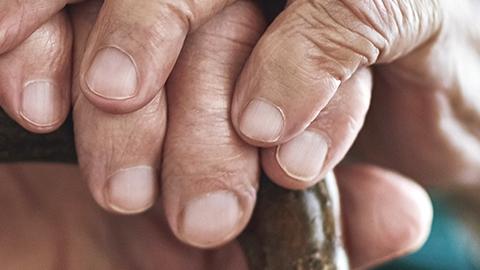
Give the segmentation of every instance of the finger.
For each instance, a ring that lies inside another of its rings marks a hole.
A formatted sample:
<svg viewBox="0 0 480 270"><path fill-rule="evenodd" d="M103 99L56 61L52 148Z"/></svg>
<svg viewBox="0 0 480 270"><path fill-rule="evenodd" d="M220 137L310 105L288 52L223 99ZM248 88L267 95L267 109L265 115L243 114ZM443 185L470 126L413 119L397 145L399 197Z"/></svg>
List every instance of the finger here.
<svg viewBox="0 0 480 270"><path fill-rule="evenodd" d="M4 0L0 2L0 55L14 48L22 42L63 8L68 3L78 2L82 0L25 0L21 1L13 0Z"/></svg>
<svg viewBox="0 0 480 270"><path fill-rule="evenodd" d="M81 69L81 85L85 95L93 104L106 111L118 113L130 112L139 108L146 104L160 91L173 67L182 47L185 38L188 32L222 9L233 0L196 1L178 0L143 1L129 0L123 1L107 0L104 4L89 39Z"/></svg>
<svg viewBox="0 0 480 270"><path fill-rule="evenodd" d="M53 131L61 125L68 114L71 102L70 97L71 47L72 39L70 25L65 13L62 12L53 17L33 33L27 40L10 52L0 56L0 103L4 110L21 125L32 132L44 133Z"/></svg>
<svg viewBox="0 0 480 270"><path fill-rule="evenodd" d="M330 102L304 132L291 140L277 147L262 149L262 162L263 168L273 181L287 188L305 188L321 180L348 152L363 125L370 101L372 86L372 78L369 69L363 69L358 71L348 80L342 84Z"/></svg>
<svg viewBox="0 0 480 270"><path fill-rule="evenodd" d="M341 166L336 170L345 225L346 239L350 262L354 269L366 269L412 252L420 248L426 240L429 234L433 215L431 202L426 192L418 185L402 176L377 167L366 165L357 165L353 166Z"/></svg>
<svg viewBox="0 0 480 270"><path fill-rule="evenodd" d="M271 146L286 142L303 131L327 104L337 90L340 84L348 79L360 68L376 63L392 61L406 54L416 47L422 44L436 33L440 24L440 12L435 0L411 1L385 1L380 4L374 1L342 1L336 0L320 1L291 0L289 6L272 24L257 45L247 63L238 81L232 107L232 121L239 134L250 143L259 146Z"/></svg>
<svg viewBox="0 0 480 270"><path fill-rule="evenodd" d="M77 152L80 166L88 182L91 191L96 201L106 209L117 213L130 214L142 212L147 209L155 202L157 190L157 178L166 121L166 104L164 95L158 93L153 100L140 110L133 113L121 115L114 115L101 111L91 104L79 90L78 77L74 81L74 89L76 93L73 113ZM99 2L90 2L71 9L72 17L75 33L75 72L79 68L77 59L81 59L89 31L93 25L99 6Z"/></svg>
<svg viewBox="0 0 480 270"><path fill-rule="evenodd" d="M239 1L225 10L199 29L188 39L167 86L168 91L169 113L168 132L165 144L163 168L163 184L162 193L166 213L173 232L183 241L191 245L206 248L221 245L234 238L244 228L250 217L254 206L258 181L259 167L257 150L240 140L230 125L229 116L230 102L235 80L261 32L264 25L261 15L252 3L245 1Z"/></svg>

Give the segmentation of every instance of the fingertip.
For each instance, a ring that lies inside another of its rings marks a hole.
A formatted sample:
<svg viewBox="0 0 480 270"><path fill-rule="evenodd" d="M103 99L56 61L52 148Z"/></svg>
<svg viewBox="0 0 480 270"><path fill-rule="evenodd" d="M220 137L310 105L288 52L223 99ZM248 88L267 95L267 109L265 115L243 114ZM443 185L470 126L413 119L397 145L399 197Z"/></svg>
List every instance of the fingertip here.
<svg viewBox="0 0 480 270"><path fill-rule="evenodd" d="M132 114L118 115L107 114L99 110L81 96L76 104L74 112L76 143L79 163L88 183L91 192L96 202L106 210L117 214L130 215L144 212L154 205L157 200L159 175L158 163L160 162L166 121L166 106L164 96L158 97L146 107Z"/></svg>
<svg viewBox="0 0 480 270"><path fill-rule="evenodd" d="M181 20L173 18L177 13L166 13L165 6L154 1L146 2L142 5L138 5L134 2L104 1L86 44L80 67L80 86L83 93L91 103L104 112L119 114L131 113L140 109L151 101L162 89L168 76L171 71L180 52L188 30Z"/></svg>
<svg viewBox="0 0 480 270"><path fill-rule="evenodd" d="M60 88L59 85L50 80L34 80L25 84L21 97L21 103L19 113L21 119L18 121L27 129L36 133L47 133L56 130L65 120L68 114L70 101L66 96L66 90Z"/></svg>
<svg viewBox="0 0 480 270"><path fill-rule="evenodd" d="M294 190L302 190L310 187L322 180L319 170L317 173L316 167L321 167L323 163L320 161L316 164L306 166L296 159L303 159L303 156L298 156L301 152L294 148L296 142L292 142L292 145L286 147L291 149L291 154L295 157L287 157L288 161L293 158L293 164L291 163L287 164L284 156L290 154L283 151L290 152L290 149L282 150L278 147L274 147L263 149L261 149L261 163L264 171L271 181L284 188ZM315 153L313 158L324 158L324 151L320 150L319 152ZM308 173L303 169L307 168Z"/></svg>
<svg viewBox="0 0 480 270"><path fill-rule="evenodd" d="M362 69L341 85L337 92L317 117L304 131L287 141L273 147L262 150L262 164L266 172L273 181L286 188L306 188L321 180L327 172L331 170L344 158L355 139L363 124L370 100L371 84L371 75L369 70Z"/></svg>
<svg viewBox="0 0 480 270"><path fill-rule="evenodd" d="M278 146L261 150L262 158L262 166L266 173L272 181L287 189L305 189L312 186L322 180L325 175L325 163L328 157L330 149L330 140L320 132L315 130L306 130L294 138L287 142Z"/></svg>
<svg viewBox="0 0 480 270"><path fill-rule="evenodd" d="M180 240L192 246L200 248L214 248L227 243L236 237L241 231L248 221L252 211L254 200L248 199L246 200L241 198L238 193L226 190L221 190L207 193L196 197L186 202L183 209L179 215L176 233Z"/></svg>
<svg viewBox="0 0 480 270"><path fill-rule="evenodd" d="M137 214L145 211L151 207L155 202L157 191L157 175L154 169L149 166L137 166L119 170L109 177L103 189L104 200L109 210L123 214Z"/></svg>
<svg viewBox="0 0 480 270"><path fill-rule="evenodd" d="M282 171L293 179L304 182L311 182L318 178L322 170L329 149L328 140L320 134L310 131L306 131L293 139L277 147L276 150L275 160L282 169Z"/></svg>
<svg viewBox="0 0 480 270"><path fill-rule="evenodd" d="M262 145L275 143L279 140L285 125L285 116L281 108L274 104L268 101L260 99L254 99L248 103L240 117L238 129L242 135L255 145Z"/></svg>

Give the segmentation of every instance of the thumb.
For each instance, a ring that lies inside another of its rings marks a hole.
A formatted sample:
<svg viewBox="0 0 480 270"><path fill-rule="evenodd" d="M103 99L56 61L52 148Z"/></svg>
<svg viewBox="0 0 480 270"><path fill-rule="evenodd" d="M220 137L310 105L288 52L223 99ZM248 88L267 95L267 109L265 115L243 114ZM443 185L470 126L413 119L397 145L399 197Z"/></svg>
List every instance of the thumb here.
<svg viewBox="0 0 480 270"><path fill-rule="evenodd" d="M378 63L390 62L404 56L430 39L438 32L441 22L441 13L439 0L415 0L379 1L334 0L320 1L293 0L288 3L286 10L276 19L256 46L238 81L232 107L232 119L235 127L241 136L250 143L260 146L272 146L286 142L303 131L327 104L336 92L340 84L349 78L360 68Z"/></svg>

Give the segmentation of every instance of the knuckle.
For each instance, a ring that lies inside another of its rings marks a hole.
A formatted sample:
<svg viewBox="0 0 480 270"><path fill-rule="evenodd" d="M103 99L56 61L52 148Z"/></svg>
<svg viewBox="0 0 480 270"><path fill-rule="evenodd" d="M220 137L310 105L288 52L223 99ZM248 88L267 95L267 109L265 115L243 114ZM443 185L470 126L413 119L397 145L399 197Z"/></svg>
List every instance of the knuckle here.
<svg viewBox="0 0 480 270"><path fill-rule="evenodd" d="M133 12L127 13L124 11L129 9L128 3L123 3L123 1L119 1L120 4L102 8L109 11L116 16L105 16L101 30L103 35L111 35L121 39L129 40L141 49L147 52L154 50L160 46L168 46L181 38L187 33L190 19L188 15L188 11L183 10L183 8L171 1L147 1L141 9L137 9ZM156 55L151 55L154 60ZM106 2L107 6L110 3Z"/></svg>
<svg viewBox="0 0 480 270"><path fill-rule="evenodd" d="M340 78L351 76L343 72L362 65L370 65L378 61L390 61L399 55L407 53L432 36L432 31L436 31L440 18L437 0L424 0L420 1L402 0L387 1L383 0L370 0L366 1L348 0L300 0L292 4L296 20L290 23L290 29L289 34L293 35L300 34L302 39L311 44L312 49L310 53L313 60L321 63L326 61L331 63L335 58L335 65L345 66L348 68L336 70ZM301 29L297 25L302 25Z"/></svg>
<svg viewBox="0 0 480 270"><path fill-rule="evenodd" d="M296 13L299 21L292 25L300 24L304 26L298 33L317 50L312 50L312 54L313 58L330 58L335 59L337 63L344 66L357 65L365 65L374 63L380 54L381 49L385 41L375 28L368 24L365 14L361 14L355 10L359 3L351 4L355 6L345 4L344 1L336 0L329 1L305 0L296 8Z"/></svg>
<svg viewBox="0 0 480 270"><path fill-rule="evenodd" d="M194 20L195 15L192 8L192 4L188 1L163 1L159 3L159 11L160 9L159 15L168 19L175 22L184 32L189 30Z"/></svg>

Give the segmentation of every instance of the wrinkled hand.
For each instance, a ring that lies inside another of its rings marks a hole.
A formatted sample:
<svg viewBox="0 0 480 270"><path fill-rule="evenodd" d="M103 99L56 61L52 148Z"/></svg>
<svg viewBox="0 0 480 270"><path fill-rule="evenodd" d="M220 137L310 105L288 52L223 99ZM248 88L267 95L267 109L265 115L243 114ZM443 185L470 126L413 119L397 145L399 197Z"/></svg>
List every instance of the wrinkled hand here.
<svg viewBox="0 0 480 270"><path fill-rule="evenodd" d="M449 2L421 1L371 2L378 4L377 18L372 10L355 2L328 1L309 9L312 1L292 1L260 41L242 74L233 104L233 121L243 139L255 145L270 146L289 141L281 147L262 150L264 168L274 181L288 187L301 188L315 183L344 156L360 129L369 102L370 76L365 67L376 65L374 76L376 84L372 113L367 124L365 151L371 158L432 182L440 177L468 182L476 178L476 157L469 152L471 145L459 143L453 136L474 137L475 110L466 102L477 85L475 76L468 77L464 74L475 74L477 66L472 60L477 57L474 49L478 36L468 12L473 4L469 1L454 9L446 6ZM118 204L126 201L136 212L151 204L155 187L154 174L148 167L157 168L164 125L163 121L165 105L152 109L152 104L161 99L161 94L155 94L154 102L142 100L149 105L127 117L105 114L93 108L85 111L83 120L76 120L80 151L84 151L83 167L96 198L106 208L128 212L132 209L122 209ZM180 201L176 205L164 195L168 216L175 231L179 206L196 195L225 189L245 197L250 196L244 183L255 185L256 163L254 154L245 160L239 153L252 151L235 136L227 122L229 103L210 97L191 99L187 105L178 94L167 94L177 109L195 108L196 116L173 112L178 128L170 128L180 134L191 133L191 137L167 135L166 147L165 157L172 157L169 166L166 158L164 164L170 173L163 172L165 187L175 190L166 194ZM12 60L4 62L14 76L5 76L4 82L14 82L11 94L2 94L2 106L27 127L51 128L58 124L36 125L44 120L27 121L29 113L19 114L22 88L31 84L11 78L24 78L23 67L33 67L37 58L32 57L26 65L11 66ZM183 65L179 65L176 78L174 73L170 89L213 89L219 86L208 77L203 82L199 71L193 78L183 74L185 70L193 70L191 63L207 63L198 70L212 70L208 60L194 61L198 51L190 48ZM107 179L133 166L142 170L135 179L151 179L135 182L143 193L117 193L119 200L108 206ZM131 100L105 102L82 82L88 72L76 66L81 92L94 104L106 111L128 111L137 105ZM272 112L256 105L275 104L283 112L260 125L240 121L239 108L248 104L256 104L255 115ZM228 101L233 89L232 85L242 64L236 63L217 93ZM249 126L258 131L261 126L282 134L262 142L261 136L244 136ZM213 113L207 106L224 104L216 118L204 117ZM445 57L445 50L454 45L464 47L453 51L452 57ZM239 207L248 214L253 206L253 199ZM50 89L37 97L57 100ZM64 69L59 68L46 75L58 78ZM253 102L237 97L260 97L261 102ZM185 241L199 245L198 239L180 237ZM298 156L300 148L317 150ZM238 233L247 219L233 226ZM18 55L14 49L7 54L18 60ZM423 225L429 224L418 220L409 224ZM206 148L214 159L205 159ZM245 49L243 56L235 59L245 59L248 54ZM429 216L417 211L413 216ZM37 112L50 106L37 106ZM302 134L303 128L310 124L308 131ZM218 160L229 161L218 166ZM203 105L193 100L206 100ZM470 31L458 31L471 26ZM225 199L224 194L213 198ZM222 52L220 45L214 52ZM280 118L281 125L273 125ZM220 151L218 145L227 146ZM217 138L227 138L227 143ZM209 190L199 190L200 185ZM245 163L238 162L241 156Z"/></svg>
<svg viewBox="0 0 480 270"><path fill-rule="evenodd" d="M475 91L479 83L475 75L478 70L478 27L473 23L478 5L475 1L465 0L457 4L445 0L399 1L311 1L297 0L288 2L288 6L269 28L256 47L239 80L233 103L232 120L241 137L254 145L272 147L263 151L263 166L272 179L285 187L302 188L315 182L342 159L359 131L369 102L368 79L364 68L375 66L376 96L367 137L376 143L366 143L369 158L430 182L438 182L440 178L471 182L477 178L478 170L475 146L475 122L478 117L475 107ZM107 111L123 112L141 108L155 97L172 69L187 34L234 1L210 1L208 5L188 5L183 1L170 2L165 0L138 6L131 1L106 1L89 39L79 72L81 89L90 102ZM69 51L52 45L63 42L68 49L70 40L62 14L47 20L67 4L80 1L41 1L3 2L0 26L1 40L0 53L9 52L3 55L2 90L2 106L12 117L31 130L45 132L59 126L68 111L68 67ZM22 61L11 61L28 51L36 51L29 41L40 40L46 43L41 52L33 53L36 57ZM345 95L342 86L352 76L361 79L367 85ZM89 73L89 63L103 71ZM113 99L101 91L115 91ZM57 35L47 36L41 33L56 31ZM317 151L297 151L300 147ZM131 53L126 59L121 52ZM127 93L127 98L115 96ZM110 80L114 76L123 80ZM294 153L307 152L302 156ZM131 98L129 91L135 91Z"/></svg>
<svg viewBox="0 0 480 270"><path fill-rule="evenodd" d="M390 64L380 65L375 68L375 85L371 109L358 144L358 149L365 160L391 168L411 177L428 186L442 187L448 191L478 186L480 177L480 159L478 155L480 141L478 132L480 116L479 110L480 68L480 26L476 22L476 15L480 10L479 1L440 1L437 8L440 25L434 35L422 46L413 51L406 57L401 58Z"/></svg>
<svg viewBox="0 0 480 270"><path fill-rule="evenodd" d="M229 106L235 79L243 62L253 45L244 40L257 37L262 24L257 11L247 4L240 4L218 18L191 37L171 80L167 93L173 104L170 114L172 118L178 120L169 124L169 134L167 139L164 166L174 173L164 173L164 183L175 182L166 186L168 191L164 197L165 204L176 202L181 205L184 197L198 194L200 185L208 189L218 187L231 187L235 190L242 187L246 178L255 186L257 166L256 154L238 154L253 151L238 139L228 122ZM357 266L378 263L417 248L426 237L431 216L427 197L417 186L396 175L369 166L343 167L338 171L345 213L346 232L353 266ZM154 102L143 109L128 115L111 115L95 109L82 95L75 80L75 123L80 160L98 201L103 203L104 185L109 171L114 171L115 167L139 161L157 167L165 122L165 111ZM52 179L63 179L65 174L74 179L29 188L42 200L50 197L52 205L73 198L78 201L66 205L73 208L83 205L85 191L79 186L68 188L70 184L78 183L78 171L74 169L49 168L43 167L9 168L9 173L1 173L14 185L23 185L21 175L25 177L44 175ZM109 242L112 248L148 263L159 259L163 265L171 259L173 265L182 263L193 251L182 246L168 235L144 249L155 250L156 243L164 248L168 258L158 257L152 258L149 252L139 255L128 250L123 251L124 245ZM82 50L99 6L93 2L77 7L71 11L76 33L75 43L76 59L81 59ZM128 219L116 218L105 231L115 232L122 226L121 233L133 242L153 238L148 234L166 233L166 224L161 215L154 218L149 215L131 218L135 220L159 219L161 224L152 230L143 226L139 229L122 223L136 223ZM120 204L126 201L127 209L116 208L103 204L107 209L128 212L131 205L144 209L145 198L148 206L155 200L151 192L157 184L146 177L148 185L133 186L128 182L129 193L120 193ZM206 237L199 240L193 235L182 234L174 225L173 230L184 241L197 245L217 245L231 238ZM64 52L61 48L70 41L69 35L60 35L39 29L40 37L57 37L59 41L52 44L51 48ZM41 43L32 42L31 47L38 50L25 50L22 58L18 54L14 59L18 61L33 61L42 50ZM72 258L82 257L86 263L97 260L84 251L98 245L105 246L96 239L86 238L92 245L84 250L72 251ZM230 224L235 232L228 237L233 237L244 227L254 202L250 200L244 207L246 219L239 224ZM197 208L201 220L214 220L219 211L225 211L220 204L220 209L214 209L209 213ZM24 246L41 246L53 242L49 239L30 239L37 244L28 243ZM2 252L10 263L31 262ZM175 225L176 213L174 207L165 207L171 222ZM204 234L212 233L218 235L219 227L211 229L207 222L202 229ZM14 237L24 232L23 227L13 227L7 232ZM46 210L50 216L76 210L62 209ZM226 251L222 256L222 260L235 260L239 256ZM16 196L3 206L18 205L23 196ZM88 228L81 220L73 230L77 232ZM45 228L34 223L28 223L37 231L42 235ZM100 218L92 218L95 222L113 218L99 212ZM245 15L245 22L235 20L231 13ZM21 226L26 220L16 217L9 220ZM89 203L82 211L98 213ZM54 195L57 189L62 189L60 198ZM389 195L392 191L398 195L394 201ZM52 257L46 255L41 257L49 263ZM140 231L148 237L142 238L135 234ZM203 261L198 263L198 270L207 262ZM356 185L345 185L354 179ZM62 231L68 232L70 228L61 227ZM115 255L110 258L114 261L120 259ZM371 243L371 248L365 248L365 243ZM209 179L218 184L208 185ZM387 206L384 210L379 209L378 205ZM68 192L83 194L77 197ZM23 69L14 69L19 75ZM387 222L398 218L395 224ZM183 269L179 264L173 269ZM128 255L120 258L131 260ZM363 192L355 192L359 186ZM21 202L28 204L29 198ZM75 71L80 61L76 61ZM351 86L359 82L353 80ZM42 250L52 250L51 246ZM9 82L18 82L10 78ZM371 198L365 201L364 196Z"/></svg>
<svg viewBox="0 0 480 270"><path fill-rule="evenodd" d="M362 78L365 68L373 69L375 93L363 150L372 160L399 170L416 179L437 183L441 180L474 181L479 177L475 124L479 118L476 107L477 99L476 92L480 83L477 75L480 69L478 50L480 31L475 17L479 7L478 2L467 0L454 2L437 0L347 1L332 0L324 1L292 0L266 31L254 49L238 80L232 107L232 120L237 131L249 143L266 148L262 152L262 166L273 180L286 187L299 188L315 183L344 157L362 126L365 113L368 109L370 89L356 86L344 91L349 78Z"/></svg>

